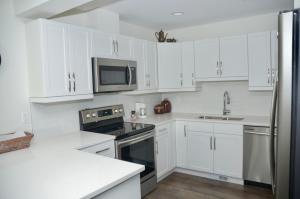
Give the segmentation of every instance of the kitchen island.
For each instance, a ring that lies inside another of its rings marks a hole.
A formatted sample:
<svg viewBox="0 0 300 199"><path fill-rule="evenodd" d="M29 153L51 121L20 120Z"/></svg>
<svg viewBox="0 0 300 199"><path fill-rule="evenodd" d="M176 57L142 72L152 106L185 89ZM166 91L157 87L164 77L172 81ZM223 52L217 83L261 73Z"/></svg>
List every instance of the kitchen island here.
<svg viewBox="0 0 300 199"><path fill-rule="evenodd" d="M40 141L33 140L31 147L26 149L7 153L0 155L0 198L19 199L52 199L99 198L116 198L121 197L140 198L140 179L139 174L144 170L144 166L123 161L100 155L93 154L79 150L92 146L108 142L113 142L114 136L78 131L57 136Z"/></svg>

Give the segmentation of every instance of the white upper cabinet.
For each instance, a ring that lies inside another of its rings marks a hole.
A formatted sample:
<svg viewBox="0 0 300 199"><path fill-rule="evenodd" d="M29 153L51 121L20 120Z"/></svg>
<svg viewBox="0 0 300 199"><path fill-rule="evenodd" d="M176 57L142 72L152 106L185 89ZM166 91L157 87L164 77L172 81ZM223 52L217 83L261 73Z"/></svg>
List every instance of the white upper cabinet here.
<svg viewBox="0 0 300 199"><path fill-rule="evenodd" d="M53 97L58 96L71 95L69 83L67 78L69 74L70 67L67 63L68 59L67 50L68 45L67 36L67 27L63 24L47 21L40 20L35 22L32 27L36 29L40 28L41 32L37 33L32 32L36 30L30 29L27 35L28 37L29 57L29 71L30 79L29 77L31 87L30 89L31 93L30 97ZM36 51L42 50L40 57L34 58ZM38 77L38 74L33 72L42 72L43 68L45 70L43 76ZM33 81L36 78L40 79L43 83L43 84L39 84ZM44 42L38 43L38 37L34 36L40 33L39 37ZM43 85L44 88L39 88L39 87ZM30 71L31 67L34 71ZM33 27L35 25L40 27ZM40 89L35 90L36 88Z"/></svg>
<svg viewBox="0 0 300 199"><path fill-rule="evenodd" d="M146 41L145 49L146 57L146 89L149 90L153 90L157 89L157 49L156 42L154 42Z"/></svg>
<svg viewBox="0 0 300 199"><path fill-rule="evenodd" d="M195 41L195 59L196 79L199 81L215 81L238 80L248 80L248 68L247 45L247 36L243 35L242 36L226 37L219 39L207 39L203 40Z"/></svg>
<svg viewBox="0 0 300 199"><path fill-rule="evenodd" d="M115 50L115 54L118 58L123 59L132 59L132 39L128 37L119 35L117 35L114 37L115 41L114 39Z"/></svg>
<svg viewBox="0 0 300 199"><path fill-rule="evenodd" d="M135 39L133 42L133 57L137 62L137 80L138 90L145 90L147 85L146 86L147 80L146 75L147 71L147 67L146 53L145 49L147 44L146 45L146 41L142 40Z"/></svg>
<svg viewBox="0 0 300 199"><path fill-rule="evenodd" d="M91 53L92 57L112 58L121 59L125 59L132 60L133 58L133 43L131 38L125 36L117 35L113 35L106 33L105 33L98 31L93 31L92 34L92 51Z"/></svg>
<svg viewBox="0 0 300 199"><path fill-rule="evenodd" d="M188 88L193 87L195 86L195 82L194 78L195 74L195 57L194 46L194 42L184 42L180 45L182 45L182 87Z"/></svg>
<svg viewBox="0 0 300 199"><path fill-rule="evenodd" d="M182 85L181 77L182 75L181 62L182 64L181 53L181 44L179 43L158 43L158 66L159 88L162 89L173 89L180 88Z"/></svg>
<svg viewBox="0 0 300 199"><path fill-rule="evenodd" d="M93 88L92 87L92 80L91 61L91 57L90 53L91 49L91 34L90 30L84 28L73 26L69 26L68 36L69 40L68 45L69 43L69 64L71 69L70 71L73 93L77 95L81 95L88 94L92 93Z"/></svg>
<svg viewBox="0 0 300 199"><path fill-rule="evenodd" d="M28 62L28 70L30 90L30 100L33 102L47 103L54 102L75 100L92 98L91 71L91 63L90 50L91 46L90 33L89 29L81 28L48 20L41 19L30 22L27 26L27 30Z"/></svg>
<svg viewBox="0 0 300 199"><path fill-rule="evenodd" d="M273 82L277 74L278 58L278 49L277 32L275 31L271 32L267 32L253 33L248 35L248 47L249 69L249 90L272 90Z"/></svg>
<svg viewBox="0 0 300 199"><path fill-rule="evenodd" d="M92 57L100 57L109 58L113 57L115 50L114 40L112 35L98 31L92 31L92 51L91 53Z"/></svg>
<svg viewBox="0 0 300 199"><path fill-rule="evenodd" d="M182 43L158 43L158 68L159 86L159 90L163 92L166 91L192 91L196 89L195 85L194 76L195 71L194 54L194 42L184 42Z"/></svg>
<svg viewBox="0 0 300 199"><path fill-rule="evenodd" d="M207 79L212 78L214 79L220 77L218 65L219 61L219 39L205 39L207 40L203 40L195 41L195 61L196 79L200 80L203 79Z"/></svg>
<svg viewBox="0 0 300 199"><path fill-rule="evenodd" d="M241 35L243 36L225 37L220 39L220 60L219 64L220 70L220 76L223 78L232 78L237 80L242 79L248 80L248 65L247 44L247 36L245 35Z"/></svg>

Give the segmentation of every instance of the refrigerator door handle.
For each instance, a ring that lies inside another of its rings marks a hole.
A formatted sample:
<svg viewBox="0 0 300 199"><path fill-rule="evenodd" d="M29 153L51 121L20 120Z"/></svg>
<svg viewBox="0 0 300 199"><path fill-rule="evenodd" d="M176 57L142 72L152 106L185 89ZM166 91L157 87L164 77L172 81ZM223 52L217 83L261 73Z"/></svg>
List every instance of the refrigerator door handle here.
<svg viewBox="0 0 300 199"><path fill-rule="evenodd" d="M278 90L278 81L279 80L275 79L273 87L273 92L271 109L270 126L270 161L270 168L271 182L273 194L275 193L275 132L276 116L277 108Z"/></svg>

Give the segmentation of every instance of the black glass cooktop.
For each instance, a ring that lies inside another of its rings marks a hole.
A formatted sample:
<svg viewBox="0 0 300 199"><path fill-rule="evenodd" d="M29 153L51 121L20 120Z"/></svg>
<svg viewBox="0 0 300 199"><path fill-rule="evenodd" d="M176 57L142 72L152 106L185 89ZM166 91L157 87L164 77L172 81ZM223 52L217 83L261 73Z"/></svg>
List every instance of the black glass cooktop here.
<svg viewBox="0 0 300 199"><path fill-rule="evenodd" d="M107 134L116 136L116 140L118 140L126 138L132 136L152 130L156 127L154 126L156 125L139 123L123 122L119 122L121 123L116 123L108 125L102 125L104 126L89 129L86 131L97 133Z"/></svg>

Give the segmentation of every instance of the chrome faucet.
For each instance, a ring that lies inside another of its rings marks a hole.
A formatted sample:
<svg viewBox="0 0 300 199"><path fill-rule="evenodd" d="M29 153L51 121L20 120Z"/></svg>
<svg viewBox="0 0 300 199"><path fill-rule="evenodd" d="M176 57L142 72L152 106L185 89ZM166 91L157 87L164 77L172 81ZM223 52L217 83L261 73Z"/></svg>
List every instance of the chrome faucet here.
<svg viewBox="0 0 300 199"><path fill-rule="evenodd" d="M227 110L226 104L230 104L230 97L228 91L225 91L223 97L223 115L227 115L228 114L231 112L228 108Z"/></svg>

